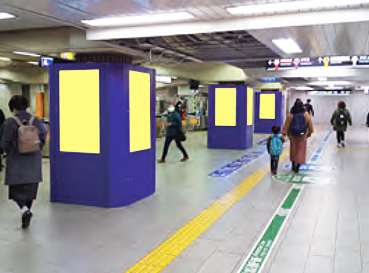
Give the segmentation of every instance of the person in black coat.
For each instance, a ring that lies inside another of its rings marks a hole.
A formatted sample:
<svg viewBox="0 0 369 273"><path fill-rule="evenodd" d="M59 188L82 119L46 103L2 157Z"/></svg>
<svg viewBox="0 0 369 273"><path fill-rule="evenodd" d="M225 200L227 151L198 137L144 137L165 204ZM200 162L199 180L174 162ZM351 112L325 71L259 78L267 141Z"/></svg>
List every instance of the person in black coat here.
<svg viewBox="0 0 369 273"><path fill-rule="evenodd" d="M168 124L166 137L164 147L163 153L161 159L158 160L158 163L165 163L165 160L168 153L169 147L171 143L173 140L175 141L177 146L182 153L184 157L179 161L184 162L190 159L186 151L181 142L181 138L182 122L181 118L178 112L175 111L175 109L174 105L170 105L168 109L168 113L167 120Z"/></svg>
<svg viewBox="0 0 369 273"><path fill-rule="evenodd" d="M40 143L40 149L36 152L28 154L21 154L18 149L18 133L19 125L15 119L16 118L23 123L29 123L32 117L26 110L28 107L28 102L26 98L22 96L13 96L9 103L9 109L14 113L15 118L10 118L5 121L0 131L0 146L7 156L6 172L5 177L5 183L9 188L9 199L15 201L22 213L22 227L23 229L28 227L33 214L32 214L31 210L33 202L36 198L38 190L38 185L42 180L42 157L41 152L46 140L46 131L40 119L34 118L32 125L36 127L38 132Z"/></svg>
<svg viewBox="0 0 369 273"><path fill-rule="evenodd" d="M5 121L5 117L4 113L2 109L0 109L0 128L1 128ZM4 166L3 167L2 161L2 157L4 152L3 151L0 146L0 172L2 171Z"/></svg>
<svg viewBox="0 0 369 273"><path fill-rule="evenodd" d="M312 116L314 116L314 110L312 105L311 104L311 99L308 99L306 104L304 106L307 112Z"/></svg>

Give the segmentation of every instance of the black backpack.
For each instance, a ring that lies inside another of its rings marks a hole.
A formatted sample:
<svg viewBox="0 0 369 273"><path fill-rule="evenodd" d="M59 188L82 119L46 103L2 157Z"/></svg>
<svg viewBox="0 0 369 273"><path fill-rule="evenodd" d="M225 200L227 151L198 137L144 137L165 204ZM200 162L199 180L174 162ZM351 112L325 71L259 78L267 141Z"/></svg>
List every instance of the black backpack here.
<svg viewBox="0 0 369 273"><path fill-rule="evenodd" d="M336 125L339 126L347 126L347 116L345 112L343 111L338 111L338 114L336 118Z"/></svg>
<svg viewBox="0 0 369 273"><path fill-rule="evenodd" d="M293 114L293 117L291 123L290 129L290 133L295 136L304 136L307 130L307 122L304 113L300 113L298 114Z"/></svg>

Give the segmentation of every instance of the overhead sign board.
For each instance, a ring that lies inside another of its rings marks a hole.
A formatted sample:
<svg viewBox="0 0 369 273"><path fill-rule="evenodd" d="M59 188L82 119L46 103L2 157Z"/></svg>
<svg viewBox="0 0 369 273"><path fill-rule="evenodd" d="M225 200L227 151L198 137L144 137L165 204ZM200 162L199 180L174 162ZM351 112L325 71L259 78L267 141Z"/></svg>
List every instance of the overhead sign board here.
<svg viewBox="0 0 369 273"><path fill-rule="evenodd" d="M336 90L334 91L307 91L308 96L309 95L326 96L347 96L352 94L352 91L342 90Z"/></svg>
<svg viewBox="0 0 369 273"><path fill-rule="evenodd" d="M308 57L304 58L295 58L275 59L271 59L267 61L266 66L266 70L270 71L285 70L290 70L302 68L317 67L326 67L324 68L333 67L362 67L369 66L369 56L329 56L313 58Z"/></svg>

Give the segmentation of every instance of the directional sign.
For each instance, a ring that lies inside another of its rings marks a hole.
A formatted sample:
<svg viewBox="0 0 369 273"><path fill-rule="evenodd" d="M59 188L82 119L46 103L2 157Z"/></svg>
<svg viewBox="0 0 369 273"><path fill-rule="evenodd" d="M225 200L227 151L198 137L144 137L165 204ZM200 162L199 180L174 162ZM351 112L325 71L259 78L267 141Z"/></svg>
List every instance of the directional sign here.
<svg viewBox="0 0 369 273"><path fill-rule="evenodd" d="M281 174L274 176L275 180L277 180L283 182L295 184L327 184L332 182L332 179L330 179L323 177L310 176L303 174L297 173L299 174L291 173L287 173L285 174Z"/></svg>
<svg viewBox="0 0 369 273"><path fill-rule="evenodd" d="M313 172L331 171L335 170L336 168L332 166L325 166L317 164L311 163L307 163L300 166L300 171ZM285 165L285 169L291 169L292 166L291 163Z"/></svg>

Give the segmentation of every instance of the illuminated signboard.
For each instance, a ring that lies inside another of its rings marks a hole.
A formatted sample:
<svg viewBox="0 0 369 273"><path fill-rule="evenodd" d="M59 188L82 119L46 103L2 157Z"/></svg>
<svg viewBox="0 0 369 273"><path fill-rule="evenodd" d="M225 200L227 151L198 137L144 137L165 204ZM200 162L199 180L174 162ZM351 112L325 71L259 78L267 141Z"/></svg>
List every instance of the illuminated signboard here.
<svg viewBox="0 0 369 273"><path fill-rule="evenodd" d="M327 67L325 68L332 67L362 67L369 66L369 56L324 56L326 57L310 58L297 58L275 59L271 59L267 61L266 66L266 70L270 71L285 70L290 70L302 68L317 67Z"/></svg>
<svg viewBox="0 0 369 273"><path fill-rule="evenodd" d="M308 91L307 94L310 95L328 96L347 96L352 94L352 91L338 90L340 91Z"/></svg>

